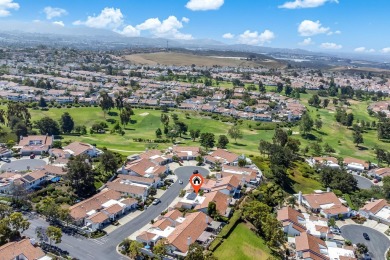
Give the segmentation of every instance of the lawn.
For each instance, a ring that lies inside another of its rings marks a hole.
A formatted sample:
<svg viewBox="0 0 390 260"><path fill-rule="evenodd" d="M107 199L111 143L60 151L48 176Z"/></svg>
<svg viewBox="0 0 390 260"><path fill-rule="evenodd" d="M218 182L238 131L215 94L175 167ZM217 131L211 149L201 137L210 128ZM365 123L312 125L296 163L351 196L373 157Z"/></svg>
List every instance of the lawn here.
<svg viewBox="0 0 390 260"><path fill-rule="evenodd" d="M244 223L239 223L235 228L229 236L216 250L213 254L219 259L241 260L260 259L267 259L271 254L270 249L265 245L265 241L260 237L250 230Z"/></svg>
<svg viewBox="0 0 390 260"><path fill-rule="evenodd" d="M312 94L301 94L301 102L306 105L310 114L313 119L320 118L323 123L323 127L318 131L314 129L311 133L314 138L322 138L322 144L327 143L333 147L337 152L332 156L353 157L373 162L376 161L375 156L374 148L376 145L386 150L390 150L390 143L387 143L377 140L377 133L376 129L368 130L363 134L364 139L364 143L359 145L359 148L353 143L352 130L342 125L335 121L335 108L331 101L327 109L323 109L321 108L317 110L316 108L309 106L307 101L314 92L309 92ZM378 119L369 115L367 111L367 107L370 103L370 101L360 101L350 100L351 106L347 109L348 113L353 112L355 119L354 123L356 123L357 119L366 121L367 122L378 121ZM293 137L298 138L301 142L303 147L307 145L312 141L305 139L299 134L295 134ZM292 129L296 133L300 132L298 126Z"/></svg>
<svg viewBox="0 0 390 260"><path fill-rule="evenodd" d="M102 111L99 107L81 107L77 108L51 108L47 111L37 110L31 110L32 118L32 122L46 116L48 116L56 120L60 119L62 113L69 112L75 121L75 125L86 125L88 132L85 136L63 135L63 140L80 141L95 144L99 147L105 147L124 154L143 152L147 148L147 143L141 142L134 142L133 138L156 139L155 134L156 129L160 127L163 131L163 126L160 120L161 111L149 109L134 109L135 114L132 118L132 123L124 127L125 135L113 134L109 133L103 134L90 134L88 129L95 123L105 121L104 115ZM237 143L231 139L227 147L230 150L239 154L250 154L257 155L258 151L257 149L259 140L261 139L271 140L273 134L273 130L257 130L249 129L248 124L254 125L254 121L248 121L244 120L241 128L243 135L243 139L237 139ZM202 117L198 112L186 112L191 115L186 118L185 111L178 110L169 112L169 114L177 113L180 120L187 124L190 129L199 129L203 132L210 132L215 134L217 140L219 135L227 135L228 129L233 125L227 122L217 121L207 117ZM183 145L191 145L200 146L197 139L194 143L188 135L183 135L182 138L176 138ZM171 143L158 144L158 149L163 149L173 145ZM119 121L119 115L106 115L106 119L114 119ZM111 129L113 124L107 123ZM117 113L116 109L111 111ZM170 122L174 121L170 118Z"/></svg>

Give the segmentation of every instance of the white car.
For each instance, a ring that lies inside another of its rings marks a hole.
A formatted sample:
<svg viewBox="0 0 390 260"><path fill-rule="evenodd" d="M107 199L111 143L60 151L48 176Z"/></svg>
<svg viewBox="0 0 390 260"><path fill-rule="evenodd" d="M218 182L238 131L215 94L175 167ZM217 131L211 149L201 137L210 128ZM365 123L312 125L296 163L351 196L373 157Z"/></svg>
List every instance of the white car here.
<svg viewBox="0 0 390 260"><path fill-rule="evenodd" d="M183 181L181 180L179 180L179 184L183 184Z"/></svg>

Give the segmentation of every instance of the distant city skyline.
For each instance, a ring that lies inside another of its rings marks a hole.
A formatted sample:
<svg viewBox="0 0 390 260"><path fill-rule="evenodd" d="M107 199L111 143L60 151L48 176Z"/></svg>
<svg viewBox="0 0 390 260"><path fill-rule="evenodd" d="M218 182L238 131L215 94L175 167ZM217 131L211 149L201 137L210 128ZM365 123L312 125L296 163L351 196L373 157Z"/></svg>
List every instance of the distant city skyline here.
<svg viewBox="0 0 390 260"><path fill-rule="evenodd" d="M247 0L102 0L95 1L87 0L80 1L70 0L42 0L38 1L18 0L0 0L0 19L4 22L18 21L35 23L49 23L59 27L87 27L111 30L129 37L157 37L182 40L199 39L211 39L230 44L240 43L250 45L283 48L298 48L316 51L349 52L372 54L385 54L390 55L390 36L387 32L390 25L390 21L387 16L390 9L390 1L384 0L366 1L344 0L263 0L259 1Z"/></svg>

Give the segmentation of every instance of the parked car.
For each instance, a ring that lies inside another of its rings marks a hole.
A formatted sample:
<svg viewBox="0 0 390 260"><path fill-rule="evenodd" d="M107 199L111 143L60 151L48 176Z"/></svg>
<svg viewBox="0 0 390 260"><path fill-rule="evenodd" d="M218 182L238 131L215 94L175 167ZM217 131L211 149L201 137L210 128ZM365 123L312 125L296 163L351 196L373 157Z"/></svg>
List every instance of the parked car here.
<svg viewBox="0 0 390 260"><path fill-rule="evenodd" d="M2 156L1 160L7 163L10 163L11 161L9 158L3 157Z"/></svg>
<svg viewBox="0 0 390 260"><path fill-rule="evenodd" d="M161 201L159 199L155 199L152 203L154 205L156 205L160 203Z"/></svg>
<svg viewBox="0 0 390 260"><path fill-rule="evenodd" d="M367 233L363 233L363 237L367 240L370 240L370 238L368 234Z"/></svg>
<svg viewBox="0 0 390 260"><path fill-rule="evenodd" d="M31 154L30 157L30 159L34 159L35 158L35 154Z"/></svg>
<svg viewBox="0 0 390 260"><path fill-rule="evenodd" d="M179 184L183 184L183 181L181 180L179 180Z"/></svg>

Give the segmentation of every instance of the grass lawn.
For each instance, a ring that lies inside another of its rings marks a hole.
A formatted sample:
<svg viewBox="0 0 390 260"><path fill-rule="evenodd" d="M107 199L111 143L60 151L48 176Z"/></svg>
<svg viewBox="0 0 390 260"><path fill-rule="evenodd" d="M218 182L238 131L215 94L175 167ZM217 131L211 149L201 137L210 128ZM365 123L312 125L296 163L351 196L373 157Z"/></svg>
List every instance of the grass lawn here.
<svg viewBox="0 0 390 260"><path fill-rule="evenodd" d="M352 130L342 125L335 121L335 108L331 101L327 109L320 108L317 112L316 108L309 106L307 101L311 96L311 94L301 94L301 102L306 105L313 120L319 118L323 121L323 126L319 131L315 130L311 132L314 138L322 138L322 144L327 143L333 147L337 152L332 156L353 157L374 162L376 161L375 157L374 146L376 145L386 150L390 150L390 143L386 143L377 139L377 133L376 129L368 130L363 134L364 142L357 147L353 142ZM367 122L378 121L378 119L369 115L367 111L367 107L370 103L370 101L360 101L350 100L351 106L347 109L348 113L352 112L355 118L354 123L356 123L357 119L366 121ZM309 144L312 140L303 139L300 134L297 134L292 137L299 139L303 147ZM295 132L299 132L299 128L298 126L291 129Z"/></svg>
<svg viewBox="0 0 390 260"><path fill-rule="evenodd" d="M229 236L216 250L213 254L219 259L241 260L260 259L267 259L271 254L270 249L265 245L265 241L260 237L250 230L244 223L239 223L235 228Z"/></svg>
<svg viewBox="0 0 390 260"><path fill-rule="evenodd" d="M289 189L285 191L291 194L295 194L301 191L305 194L311 193L315 190L319 190L323 188L321 184L318 180L318 175L314 172L312 168L306 164L301 162L295 162L292 168L288 170L288 176L290 180L291 185ZM262 171L265 176L269 178L269 163L268 159L257 156L257 157L251 159ZM304 172L308 174L308 178L303 176Z"/></svg>
<svg viewBox="0 0 390 260"><path fill-rule="evenodd" d="M133 138L156 139L155 134L156 129L159 128L163 130L163 126L160 120L161 111L149 109L134 109L135 115L131 117L133 122L125 127L125 135L113 134L109 133L103 134L89 134L89 128L95 123L105 121L104 115L102 111L99 107L81 107L77 108L51 108L47 111L35 110L31 110L32 122L46 116L58 120L64 112L69 112L75 121L75 125L86 125L88 134L83 136L63 135L64 140L79 141L94 144L101 148L106 147L123 154L137 153L145 150L148 143L140 142L134 142ZM244 120L241 128L243 135L243 139L237 139L237 143L231 139L227 147L230 151L240 154L250 154L257 155L258 151L257 149L259 140L262 139L271 140L273 134L273 130L257 130L249 129L248 124L254 125L254 121L248 121ZM199 129L203 132L209 132L214 133L217 141L219 135L227 135L228 130L233 124L227 123L200 116L197 112L190 112L190 118L185 117L185 111L176 110L169 113L170 115L174 113L178 114L180 120L187 124L189 129ZM182 145L191 145L200 146L197 139L194 143L188 135L183 135L182 138L176 138ZM171 143L158 144L158 149L163 149L173 145ZM106 115L106 119L114 119L119 121L119 115ZM113 124L107 123L111 129ZM112 112L118 112L115 108ZM170 122L174 121L170 118Z"/></svg>

